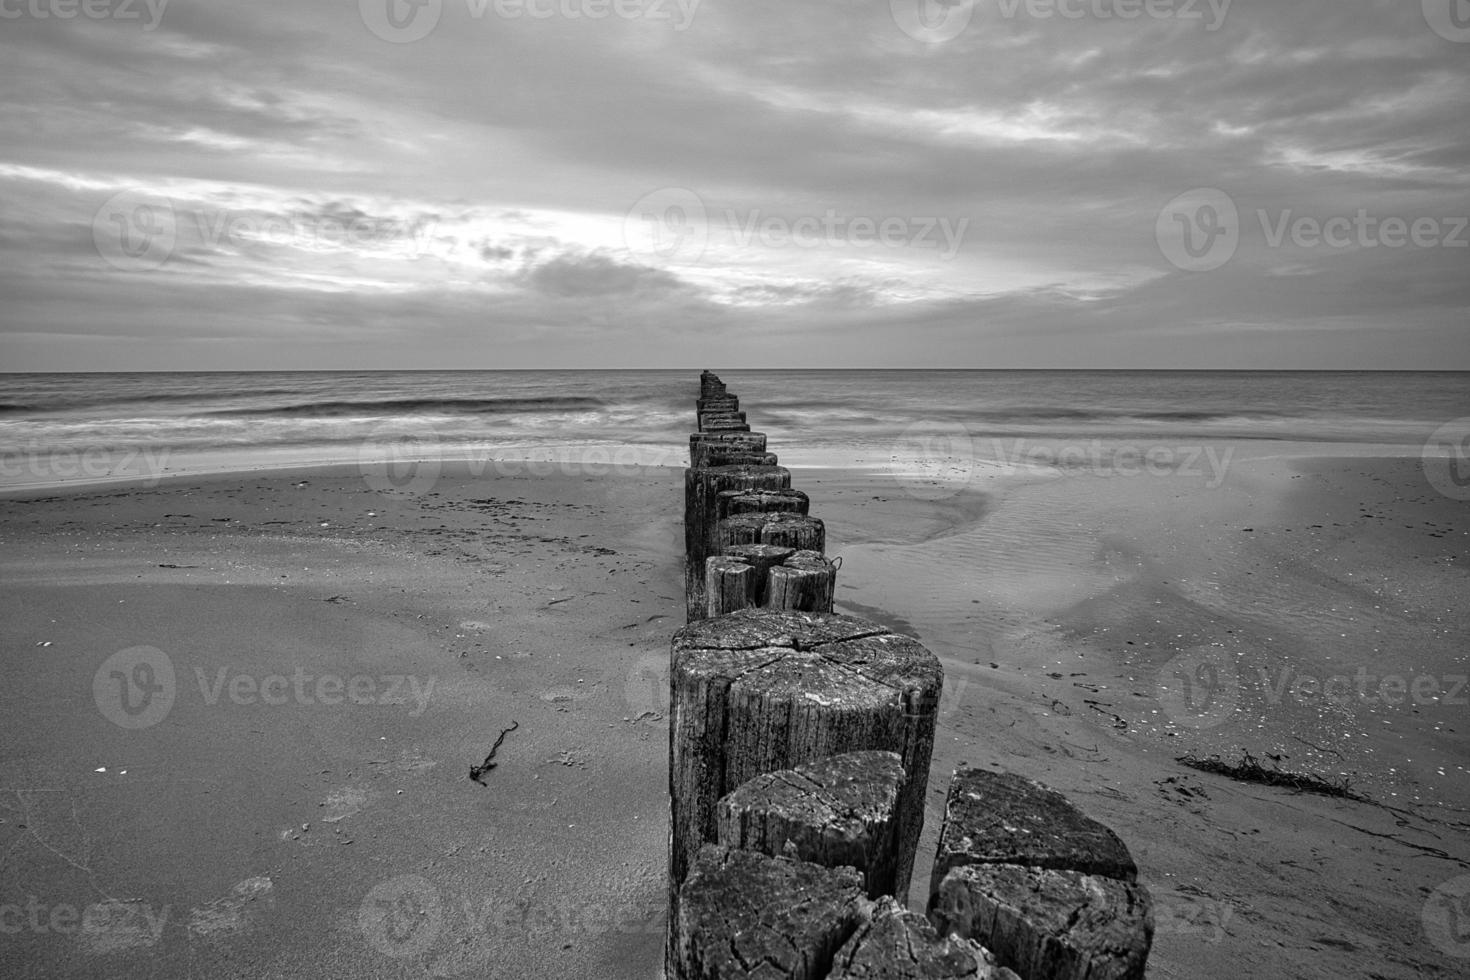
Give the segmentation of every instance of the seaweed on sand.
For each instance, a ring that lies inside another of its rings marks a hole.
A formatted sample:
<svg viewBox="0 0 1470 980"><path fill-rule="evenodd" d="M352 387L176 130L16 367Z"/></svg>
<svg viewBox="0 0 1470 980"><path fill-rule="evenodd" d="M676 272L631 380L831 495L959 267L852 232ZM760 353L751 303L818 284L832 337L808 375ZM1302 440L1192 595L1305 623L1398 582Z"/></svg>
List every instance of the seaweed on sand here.
<svg viewBox="0 0 1470 980"><path fill-rule="evenodd" d="M1235 764L1225 762L1217 755L1202 757L1191 754L1177 757L1176 761L1188 767L1225 776L1238 781L1285 787L1319 795L1349 799L1361 802L1373 802L1366 797L1352 790L1350 782L1345 778L1333 782L1317 774L1292 772L1275 766L1267 768L1248 751L1242 750L1242 760Z"/></svg>

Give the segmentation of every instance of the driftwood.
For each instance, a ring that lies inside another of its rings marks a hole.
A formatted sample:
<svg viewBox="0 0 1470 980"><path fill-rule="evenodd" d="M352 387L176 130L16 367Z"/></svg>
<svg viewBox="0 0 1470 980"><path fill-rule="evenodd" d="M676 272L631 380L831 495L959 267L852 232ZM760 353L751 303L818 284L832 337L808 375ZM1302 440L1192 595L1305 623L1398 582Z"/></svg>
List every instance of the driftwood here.
<svg viewBox="0 0 1470 980"><path fill-rule="evenodd" d="M1147 889L1135 883L1078 873L1002 864L980 864L956 868L948 873L931 899L929 914L939 932L977 941L994 953L998 961L1024 977L1051 980L1142 980L1154 930L1151 902Z"/></svg>
<svg viewBox="0 0 1470 980"><path fill-rule="evenodd" d="M717 834L719 844L834 867L849 866L862 873L866 895L875 899L893 893L897 859L896 805L906 777L899 756L894 752L864 751L831 756L790 769L758 775L719 800Z"/></svg>
<svg viewBox="0 0 1470 980"><path fill-rule="evenodd" d="M831 755L862 750L896 751L908 776L897 803L898 850L894 894L905 900L920 830L943 671L937 658L916 641L855 617L746 609L717 619L696 621L678 631L673 642L671 673L671 903L700 845L717 840L717 805L720 798L755 776L808 763Z"/></svg>
<svg viewBox="0 0 1470 980"><path fill-rule="evenodd" d="M941 937L926 918L903 908L889 897L877 901L868 919L837 953L829 980L1021 980L1014 972L998 965L993 955L978 944L955 936Z"/></svg>
<svg viewBox="0 0 1470 980"><path fill-rule="evenodd" d="M1111 829L1085 815L1062 794L1018 775L964 767L956 772L949 788L945 815L931 880L931 892L952 868L973 864L1009 864L1080 872L1133 882L1138 872L1128 848Z"/></svg>
<svg viewBox="0 0 1470 980"><path fill-rule="evenodd" d="M700 851L681 890L676 918L671 919L670 976L679 980L732 980L749 977L764 980L826 980L837 951L857 932L865 919L865 901L856 872L849 868L830 869L814 864L710 845Z"/></svg>

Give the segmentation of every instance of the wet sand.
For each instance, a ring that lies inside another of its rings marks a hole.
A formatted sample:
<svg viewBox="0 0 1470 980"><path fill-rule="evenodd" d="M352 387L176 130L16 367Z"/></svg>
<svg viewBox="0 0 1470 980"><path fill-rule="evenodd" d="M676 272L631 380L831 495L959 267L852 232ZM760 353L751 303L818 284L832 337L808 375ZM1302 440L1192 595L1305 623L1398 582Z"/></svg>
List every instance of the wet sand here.
<svg viewBox="0 0 1470 980"><path fill-rule="evenodd" d="M676 469L592 475L445 472L421 492L376 489L350 468L181 479L153 487L11 495L0 504L5 583L2 646L11 668L0 725L0 906L20 928L0 938L7 974L96 976L271 975L367 976L652 977L660 966L667 803L666 647L681 618L681 475ZM1116 829L1133 849L1161 911L1150 977L1462 976L1470 947L1427 934L1421 918L1434 889L1470 872L1466 707L1450 703L1447 678L1466 671L1468 505L1435 495L1412 460L1238 460L1224 479L985 476L964 492L855 471L797 471L840 557L839 608L913 631L944 659L947 675L921 865L932 852L944 787L955 764L997 765L1049 782ZM1178 754L1279 754L1285 766L1350 777L1382 807L1232 781L1179 766ZM1436 677L1444 697L1403 704L1273 694L1278 680L1354 673ZM1191 668L1234 663L1234 680L1182 701L1166 682L1181 655ZM481 787L467 775L513 722ZM172 702L157 694L165 662L174 672Z"/></svg>

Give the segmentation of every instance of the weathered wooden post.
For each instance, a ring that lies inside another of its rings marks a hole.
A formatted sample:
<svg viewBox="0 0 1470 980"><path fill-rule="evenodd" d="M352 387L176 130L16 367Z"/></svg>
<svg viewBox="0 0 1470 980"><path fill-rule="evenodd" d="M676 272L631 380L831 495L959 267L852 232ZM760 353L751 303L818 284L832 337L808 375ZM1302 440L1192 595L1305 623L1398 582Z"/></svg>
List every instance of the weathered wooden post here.
<svg viewBox="0 0 1470 980"><path fill-rule="evenodd" d="M939 931L977 940L994 952L1000 962L1026 977L1044 977L1048 980L1142 980L1153 935L1152 905L1148 890L1136 882L1136 866L1124 843L1108 828L1086 816L1061 794L1017 775L962 768L952 780L930 888L929 915Z"/></svg>
<svg viewBox="0 0 1470 980"><path fill-rule="evenodd" d="M764 605L770 608L825 613L833 610L837 565L817 551L800 550L769 571L766 582Z"/></svg>
<svg viewBox="0 0 1470 980"><path fill-rule="evenodd" d="M895 878L895 897L905 899L923 819L923 805L943 673L938 659L915 640L853 616L747 610L685 626L674 638L671 671L671 908L699 846L717 840L717 803L723 795L755 776L855 750L896 751L908 776L899 797L897 818L899 850Z"/></svg>
<svg viewBox="0 0 1470 980"><path fill-rule="evenodd" d="M857 873L850 868L833 869L791 859L707 845L693 858L687 883L682 886L676 912L672 907L668 963L672 980L726 980L761 977L776 980L825 980L837 953L863 923L865 901Z"/></svg>
<svg viewBox="0 0 1470 980"><path fill-rule="evenodd" d="M909 911L890 898L883 898L871 909L865 922L837 953L828 980L1022 980L1014 972L998 965L994 956L979 944L953 936L941 936L923 915Z"/></svg>
<svg viewBox="0 0 1470 980"><path fill-rule="evenodd" d="M695 468L705 465L702 461L703 454L713 449L725 449L759 453L767 452L767 442L765 433L730 431L728 432L698 432L690 434L690 462Z"/></svg>
<svg viewBox="0 0 1470 980"><path fill-rule="evenodd" d="M825 552L825 525L819 518L790 512L750 512L727 517L719 521L716 530L716 548L721 551L735 545L748 544L770 544L806 551Z"/></svg>
<svg viewBox="0 0 1470 980"><path fill-rule="evenodd" d="M896 806L906 776L896 752L862 751L831 756L785 770L758 775L719 800L717 836L721 845L807 861L830 867L851 867L862 873L865 892L872 899L894 893L898 853Z"/></svg>
<svg viewBox="0 0 1470 980"><path fill-rule="evenodd" d="M705 573L705 559L714 553L719 494L723 491L757 489L782 490L790 487L790 472L780 466L718 466L686 469L685 517L686 577L686 606L689 619L700 619L705 613L704 587Z"/></svg>
<svg viewBox="0 0 1470 980"><path fill-rule="evenodd" d="M725 491L720 493L717 508L717 516L719 520L739 514L785 512L808 515L810 505L808 495L799 490L787 489L774 491L754 490Z"/></svg>

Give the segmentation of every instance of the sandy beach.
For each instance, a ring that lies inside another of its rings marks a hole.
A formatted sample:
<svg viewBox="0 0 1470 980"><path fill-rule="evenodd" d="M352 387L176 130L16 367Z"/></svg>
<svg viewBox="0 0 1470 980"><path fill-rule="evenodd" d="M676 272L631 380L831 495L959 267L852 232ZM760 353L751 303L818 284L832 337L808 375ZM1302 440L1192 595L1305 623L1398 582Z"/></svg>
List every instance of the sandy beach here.
<svg viewBox="0 0 1470 980"><path fill-rule="evenodd" d="M3 503L5 656L16 664L4 694L0 900L6 975L652 977L660 966L667 815L666 650L682 619L679 470L581 472L509 467L476 473L446 467L429 486L386 490L350 467L183 478L152 485L9 494ZM1129 843L1160 909L1150 977L1461 977L1469 950L1433 893L1470 872L1465 690L1453 691L1470 627L1463 605L1470 526L1466 505L1435 494L1414 459L1239 459L1218 480L1187 476L978 476L963 490L859 471L797 470L794 480L829 526L829 554L842 557L837 606L911 631L943 658L947 676L921 860L932 854L947 775L961 762L1005 767L1062 789ZM1371 804L1234 781L1176 763L1185 752L1236 759L1243 750L1290 769L1346 778ZM1371 669L1365 692L1393 694L1392 676L1435 679L1437 697L1316 696L1300 679L1351 676ZM1212 664L1210 698L1180 699L1167 678ZM482 783L468 777L510 726Z"/></svg>

